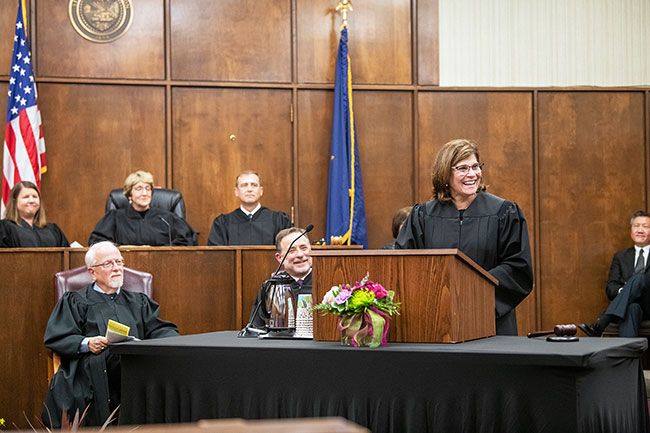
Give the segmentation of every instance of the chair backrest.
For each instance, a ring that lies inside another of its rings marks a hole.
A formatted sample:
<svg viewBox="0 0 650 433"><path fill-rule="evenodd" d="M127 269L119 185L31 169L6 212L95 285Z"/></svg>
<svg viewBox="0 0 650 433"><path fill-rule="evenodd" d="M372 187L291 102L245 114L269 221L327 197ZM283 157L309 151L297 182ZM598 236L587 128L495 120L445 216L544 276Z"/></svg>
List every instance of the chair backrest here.
<svg viewBox="0 0 650 433"><path fill-rule="evenodd" d="M92 279L86 267L80 267L56 273L54 277L55 293L55 300L59 300L66 291L78 291L92 283ZM143 293L153 299L152 275L150 273L138 271L124 266L123 276L124 274L124 289L132 292Z"/></svg>
<svg viewBox="0 0 650 433"><path fill-rule="evenodd" d="M185 205L181 192L172 189L160 188L154 188L152 199L151 206L168 210L184 220L186 217L186 212ZM127 198L124 194L123 189L118 188L112 190L109 194L106 204L105 209L106 212L113 209L129 208L130 204Z"/></svg>

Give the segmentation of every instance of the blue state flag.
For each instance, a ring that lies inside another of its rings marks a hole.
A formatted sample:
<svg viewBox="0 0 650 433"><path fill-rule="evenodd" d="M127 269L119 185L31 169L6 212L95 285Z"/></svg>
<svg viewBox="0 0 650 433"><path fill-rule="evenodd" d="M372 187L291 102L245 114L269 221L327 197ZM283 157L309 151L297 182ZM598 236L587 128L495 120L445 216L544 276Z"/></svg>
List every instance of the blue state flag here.
<svg viewBox="0 0 650 433"><path fill-rule="evenodd" d="M368 246L366 217L360 163L358 147L354 125L354 119L352 95L352 79L348 53L347 36L347 28L345 25L341 30L336 67L334 105L329 171L326 240L331 243L331 236L338 236L342 238L342 244L351 244Z"/></svg>

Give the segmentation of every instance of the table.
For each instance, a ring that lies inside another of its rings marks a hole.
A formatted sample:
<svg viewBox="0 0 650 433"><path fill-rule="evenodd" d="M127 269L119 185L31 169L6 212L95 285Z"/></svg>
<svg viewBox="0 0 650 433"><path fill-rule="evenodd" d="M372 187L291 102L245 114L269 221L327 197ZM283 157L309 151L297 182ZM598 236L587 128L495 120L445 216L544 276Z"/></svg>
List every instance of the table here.
<svg viewBox="0 0 650 433"><path fill-rule="evenodd" d="M274 340L237 339L235 332L215 332L117 345L113 350L122 355L122 402L120 424L195 422L200 419L227 418L254 419L341 416L377 432L426 432L443 431L466 432L648 432L648 412L640 357L647 344L646 339L582 338L577 343L553 343L540 339L499 336L455 345L435 344L395 344L379 349L357 349L326 342Z"/></svg>

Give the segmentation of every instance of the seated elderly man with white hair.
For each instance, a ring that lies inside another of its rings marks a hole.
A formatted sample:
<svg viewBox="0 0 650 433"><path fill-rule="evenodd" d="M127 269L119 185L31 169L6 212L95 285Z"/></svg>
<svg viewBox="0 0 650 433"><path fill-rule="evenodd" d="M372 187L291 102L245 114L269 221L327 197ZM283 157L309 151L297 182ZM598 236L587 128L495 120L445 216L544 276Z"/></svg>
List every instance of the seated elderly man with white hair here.
<svg viewBox="0 0 650 433"><path fill-rule="evenodd" d="M143 293L132 292L123 286L123 274L124 260L118 248L111 242L105 241L91 245L85 257L85 263L94 282L79 291L65 293L55 307L48 321L44 337L45 346L61 356L61 365L49 385L43 419L45 424L54 428L60 428L62 415L65 410L70 420L78 409L81 415L88 406L88 410L83 425L102 425L119 403L120 395L120 374L119 357L111 353L109 341L105 338L108 320L113 320L130 327L129 335L142 340L180 335L175 325L159 318L159 305Z"/></svg>

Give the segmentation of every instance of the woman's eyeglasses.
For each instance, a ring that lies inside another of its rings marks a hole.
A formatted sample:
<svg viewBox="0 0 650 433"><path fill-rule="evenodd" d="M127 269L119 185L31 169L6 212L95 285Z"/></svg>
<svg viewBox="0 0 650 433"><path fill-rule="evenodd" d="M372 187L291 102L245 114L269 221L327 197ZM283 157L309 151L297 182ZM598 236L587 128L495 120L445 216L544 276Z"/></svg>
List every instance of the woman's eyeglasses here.
<svg viewBox="0 0 650 433"><path fill-rule="evenodd" d="M481 172L484 166L484 163L474 163L476 164L468 165L461 165L452 167L454 170L463 175L464 175L468 174L470 169L474 172L477 173L477 172Z"/></svg>

